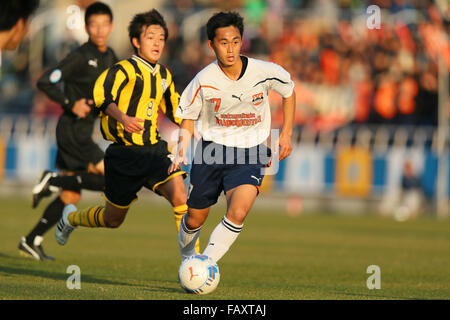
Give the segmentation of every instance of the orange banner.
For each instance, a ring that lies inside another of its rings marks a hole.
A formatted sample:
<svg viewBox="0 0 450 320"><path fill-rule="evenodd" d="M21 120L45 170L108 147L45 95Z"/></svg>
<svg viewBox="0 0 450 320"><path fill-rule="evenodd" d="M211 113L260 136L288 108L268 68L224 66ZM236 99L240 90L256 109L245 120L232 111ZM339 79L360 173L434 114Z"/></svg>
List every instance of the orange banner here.
<svg viewBox="0 0 450 320"><path fill-rule="evenodd" d="M367 197L371 191L372 177L372 158L368 149L357 147L348 147L338 150L336 166L336 190L339 195L346 196Z"/></svg>

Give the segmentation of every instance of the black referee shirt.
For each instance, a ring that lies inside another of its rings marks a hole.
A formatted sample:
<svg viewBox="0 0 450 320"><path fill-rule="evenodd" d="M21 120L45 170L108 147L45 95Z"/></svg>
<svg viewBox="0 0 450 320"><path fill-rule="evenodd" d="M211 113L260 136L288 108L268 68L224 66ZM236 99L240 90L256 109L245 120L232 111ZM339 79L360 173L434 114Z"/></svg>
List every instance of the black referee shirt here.
<svg viewBox="0 0 450 320"><path fill-rule="evenodd" d="M45 72L38 81L37 87L48 95L48 97L56 102L61 104L66 114L75 117L71 110L75 102L83 98L88 99L93 99L93 90L95 82L99 75L105 70L115 64L118 60L113 50L109 48L103 53L92 43L88 41L65 57L57 66ZM94 121L95 117L94 110L88 117ZM64 84L62 89L61 83Z"/></svg>

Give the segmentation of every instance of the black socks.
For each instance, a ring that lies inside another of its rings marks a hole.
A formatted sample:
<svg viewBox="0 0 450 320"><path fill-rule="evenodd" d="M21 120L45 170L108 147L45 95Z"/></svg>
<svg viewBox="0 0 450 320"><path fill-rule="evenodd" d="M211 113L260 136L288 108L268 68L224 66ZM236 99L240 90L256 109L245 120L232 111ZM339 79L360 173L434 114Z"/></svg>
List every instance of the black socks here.
<svg viewBox="0 0 450 320"><path fill-rule="evenodd" d="M101 175L85 172L81 172L79 173L75 173L75 175L69 176L67 175L54 177L50 178L49 183L54 186L60 187L64 190L69 190L79 192L84 189L95 191L103 191L105 182L103 174Z"/></svg>
<svg viewBox="0 0 450 320"><path fill-rule="evenodd" d="M39 221L32 231L26 236L27 243L33 243L35 236L41 236L45 233L56 224L61 217L62 216L62 212L65 206L64 202L58 196L55 200L48 205Z"/></svg>

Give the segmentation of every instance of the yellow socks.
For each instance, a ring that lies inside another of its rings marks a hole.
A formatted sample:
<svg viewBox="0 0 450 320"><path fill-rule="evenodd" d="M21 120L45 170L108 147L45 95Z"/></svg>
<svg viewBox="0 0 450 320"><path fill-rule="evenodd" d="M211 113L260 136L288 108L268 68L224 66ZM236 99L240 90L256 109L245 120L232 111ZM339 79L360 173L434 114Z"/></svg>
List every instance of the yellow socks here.
<svg viewBox="0 0 450 320"><path fill-rule="evenodd" d="M105 210L105 206L94 206L82 210L78 210L73 212L68 215L68 220L72 226L81 226L93 228L102 227L106 227L105 222L104 224L103 214ZM184 214L187 214L188 208L186 204L173 208L175 221L176 222L177 232L179 232L181 220ZM196 253L200 253L200 248L199 239L197 239L195 246Z"/></svg>
<svg viewBox="0 0 450 320"><path fill-rule="evenodd" d="M99 227L106 227L105 222L104 224L103 214L105 210L105 206L95 206L93 207L89 207L82 210L78 210L73 212L68 215L68 220L72 226L81 226L94 228Z"/></svg>
<svg viewBox="0 0 450 320"><path fill-rule="evenodd" d="M188 207L186 204L175 207L173 207L174 213L175 223L176 221L177 232L181 231L180 230L180 226L181 220L184 214L186 214L188 211ZM198 255L200 252L200 243L198 238L195 245L195 250Z"/></svg>

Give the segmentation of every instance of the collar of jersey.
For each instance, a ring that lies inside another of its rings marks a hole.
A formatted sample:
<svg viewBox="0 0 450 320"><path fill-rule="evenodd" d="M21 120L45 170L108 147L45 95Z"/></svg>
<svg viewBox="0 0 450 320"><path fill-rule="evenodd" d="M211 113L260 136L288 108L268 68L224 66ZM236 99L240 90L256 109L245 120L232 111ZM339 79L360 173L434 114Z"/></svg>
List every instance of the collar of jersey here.
<svg viewBox="0 0 450 320"><path fill-rule="evenodd" d="M109 46L105 52L100 51L96 45L95 45L90 39L86 42L89 47L94 50L100 54L104 55L108 54L109 48Z"/></svg>
<svg viewBox="0 0 450 320"><path fill-rule="evenodd" d="M219 60L216 60L213 62L216 66L218 70L227 81L234 83L235 83L242 79L247 73L249 61L249 59L247 56L241 55L240 54L241 58L243 57L247 58L247 62L245 65L245 70L242 70L241 69L241 73L238 79L234 80L230 79L223 71L220 67L218 61ZM244 61L243 63L243 68L244 66ZM242 72L243 71L243 74Z"/></svg>
<svg viewBox="0 0 450 320"><path fill-rule="evenodd" d="M148 69L151 74L154 75L159 71L159 64L156 64L154 68L151 65L151 64L144 59L136 55L133 55L132 58L138 62L142 63L143 66Z"/></svg>

